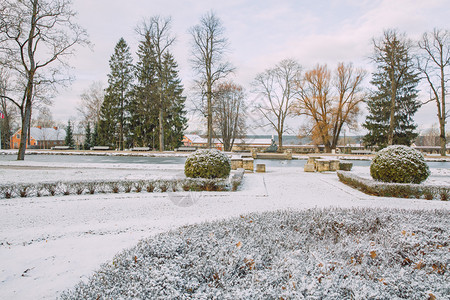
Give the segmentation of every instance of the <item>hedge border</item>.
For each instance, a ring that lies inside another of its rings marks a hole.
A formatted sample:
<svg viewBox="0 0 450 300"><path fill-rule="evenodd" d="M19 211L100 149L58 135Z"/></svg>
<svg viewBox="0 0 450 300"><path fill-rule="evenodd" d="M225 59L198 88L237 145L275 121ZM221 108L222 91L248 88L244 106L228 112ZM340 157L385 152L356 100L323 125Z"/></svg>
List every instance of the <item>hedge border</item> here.
<svg viewBox="0 0 450 300"><path fill-rule="evenodd" d="M376 196L387 197L407 198L424 199L431 200L435 198L444 201L448 201L450 198L450 187L442 185L413 184L397 183L385 183L363 178L348 171L337 171L337 175L340 181L367 194Z"/></svg>
<svg viewBox="0 0 450 300"><path fill-rule="evenodd" d="M14 184L0 185L0 199L49 196L76 195L106 193L120 193L159 192L198 191L236 191L242 182L244 173L244 169L240 169L228 178L213 179L195 178L169 179L141 180L122 180L110 181L106 180L86 181L62 181L45 183L25 184Z"/></svg>

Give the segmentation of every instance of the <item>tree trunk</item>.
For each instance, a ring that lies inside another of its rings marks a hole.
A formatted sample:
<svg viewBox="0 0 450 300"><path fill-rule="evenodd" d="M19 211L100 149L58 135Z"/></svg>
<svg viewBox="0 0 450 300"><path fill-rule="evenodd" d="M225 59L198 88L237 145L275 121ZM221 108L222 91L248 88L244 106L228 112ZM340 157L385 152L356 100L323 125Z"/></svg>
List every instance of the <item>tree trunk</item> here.
<svg viewBox="0 0 450 300"><path fill-rule="evenodd" d="M25 110L24 114L22 116L22 124L21 137L17 159L18 160L24 160L27 143L27 138L28 128L30 127L31 111L31 100L32 88L28 88L27 91Z"/></svg>
<svg viewBox="0 0 450 300"><path fill-rule="evenodd" d="M159 140L160 146L159 148L161 152L164 151L164 134L163 117L163 109L164 108L160 107L159 116Z"/></svg>
<svg viewBox="0 0 450 300"><path fill-rule="evenodd" d="M11 148L10 141L10 118L8 112L6 108L6 104L5 104L3 105L2 106L2 110L4 114L4 118L2 121L1 136L1 140L4 146L2 149L9 149Z"/></svg>
<svg viewBox="0 0 450 300"><path fill-rule="evenodd" d="M17 160L24 160L26 148L27 140L27 133L30 126L31 115L32 101L34 81L34 77L36 69L35 61L34 56L35 52L33 50L35 34L37 13L38 9L38 1L34 0L32 4L33 8L28 41L28 50L29 68L26 67L26 61L22 52L22 63L27 71L26 75L28 80L27 85L24 96L25 100L25 111L21 114L22 120L22 124L21 137L18 154Z"/></svg>
<svg viewBox="0 0 450 300"><path fill-rule="evenodd" d="M212 147L212 89L211 84L208 84L207 89L207 146L210 150Z"/></svg>
<svg viewBox="0 0 450 300"><path fill-rule="evenodd" d="M278 132L278 152L281 152L283 148L282 133Z"/></svg>
<svg viewBox="0 0 450 300"><path fill-rule="evenodd" d="M393 145L393 138L395 123L395 114L396 94L396 85L393 81L393 77L392 75L391 82L391 97L390 116L390 121L388 135L388 145Z"/></svg>
<svg viewBox="0 0 450 300"><path fill-rule="evenodd" d="M439 117L440 129L440 155L442 156L446 156L446 141L445 122L445 115L443 115Z"/></svg>
<svg viewBox="0 0 450 300"><path fill-rule="evenodd" d="M445 84L445 80L444 75L445 77L444 69L445 68L441 67L441 101L442 106L441 115L439 116L440 126L440 155L442 156L446 156L446 133L445 131L446 115L445 99L446 93ZM443 65L442 59L442 55L441 58L441 66Z"/></svg>

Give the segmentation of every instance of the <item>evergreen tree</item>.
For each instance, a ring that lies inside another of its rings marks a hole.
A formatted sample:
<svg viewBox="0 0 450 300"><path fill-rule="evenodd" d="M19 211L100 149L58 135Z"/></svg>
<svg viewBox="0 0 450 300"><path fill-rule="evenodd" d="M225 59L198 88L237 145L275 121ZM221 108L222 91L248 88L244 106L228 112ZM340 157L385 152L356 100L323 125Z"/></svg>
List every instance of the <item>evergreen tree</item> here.
<svg viewBox="0 0 450 300"><path fill-rule="evenodd" d="M98 140L98 126L99 128L98 124L94 124L94 131L91 136L91 145L92 147L95 146L99 145Z"/></svg>
<svg viewBox="0 0 450 300"><path fill-rule="evenodd" d="M185 97L182 96L183 88L181 81L178 76L178 67L172 55L167 51L163 56L161 65L154 50L149 30L147 31L139 45L137 54L138 60L135 69L136 84L133 90L133 97L129 107L131 117L130 126L133 136L133 144L136 146L152 146L152 148L166 149L173 149L180 146L187 121L185 115ZM160 144L160 118L163 125L164 131L164 148Z"/></svg>
<svg viewBox="0 0 450 300"><path fill-rule="evenodd" d="M90 123L88 122L86 127L85 130L85 137L84 148L85 150L89 150L91 146L91 136L92 136L91 132Z"/></svg>
<svg viewBox="0 0 450 300"><path fill-rule="evenodd" d="M154 47L148 30L143 37L144 38L139 44L137 53L138 61L135 67L135 71L136 83L133 88L133 96L130 105L130 127L132 135L132 144L135 146L143 146L160 147L157 140L155 145L154 135L157 128L158 120L158 108L157 104L159 100L157 88L157 80L155 68L156 61Z"/></svg>
<svg viewBox="0 0 450 300"><path fill-rule="evenodd" d="M369 113L363 126L368 130L368 134L363 139L365 144L369 146L375 146L382 148L391 144L399 144L410 145L418 135L415 131L417 127L413 120L414 115L420 106L420 102L417 100L418 92L416 88L418 84L419 80L418 74L415 70L413 59L410 54L410 48L407 40L398 36L395 31L387 31L384 35L384 39L378 43L374 42L375 52L374 60L377 64L377 69L372 75L371 83L376 88L367 102Z"/></svg>
<svg viewBox="0 0 450 300"><path fill-rule="evenodd" d="M71 123L69 119L66 129L65 145L70 147L74 147L75 143L73 137L73 133Z"/></svg>
<svg viewBox="0 0 450 300"><path fill-rule="evenodd" d="M187 127L187 123L185 107L185 102L186 98L182 95L184 90L178 75L178 66L173 57L168 51L163 57L163 72L165 81L163 95L164 100L163 104L164 118L164 124L165 148L172 150L180 146L183 138L184 131Z"/></svg>
<svg viewBox="0 0 450 300"><path fill-rule="evenodd" d="M110 69L110 74L108 74L108 86L106 90L105 99L102 105L99 127L100 140L106 145L116 145L120 150L124 150L125 138L128 134L130 117L128 112L131 93L131 86L133 77L132 70L132 59L129 48L124 39L122 37L115 47L114 52L109 61Z"/></svg>

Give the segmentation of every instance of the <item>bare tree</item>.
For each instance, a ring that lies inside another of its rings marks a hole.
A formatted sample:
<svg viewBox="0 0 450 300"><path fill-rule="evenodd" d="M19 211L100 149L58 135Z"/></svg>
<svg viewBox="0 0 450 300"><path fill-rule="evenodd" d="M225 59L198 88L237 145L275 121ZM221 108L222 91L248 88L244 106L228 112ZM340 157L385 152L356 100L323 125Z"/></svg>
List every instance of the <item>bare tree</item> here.
<svg viewBox="0 0 450 300"><path fill-rule="evenodd" d="M271 126L277 133L279 150L281 150L283 145L283 135L288 129L285 123L288 116L291 112L294 102L298 95L297 83L301 80L301 74L302 68L299 63L292 59L284 59L273 68L268 69L257 75L252 84L254 88L254 92L258 94L260 99L256 105L256 109L262 114L263 118L266 122L264 126Z"/></svg>
<svg viewBox="0 0 450 300"><path fill-rule="evenodd" d="M137 31L145 40L146 36L150 36L150 40L154 47L155 57L156 60L155 67L158 79L159 109L159 137L160 151L164 151L164 114L166 102L165 95L164 96L167 84L167 80L163 65L164 55L169 53L169 48L175 41L175 37L172 36L170 32L171 28L171 17L163 18L159 16L155 16L150 18L149 22L143 22L140 27L137 28Z"/></svg>
<svg viewBox="0 0 450 300"><path fill-rule="evenodd" d="M417 141L423 146L436 146L440 143L437 140L438 137L440 137L440 131L438 125L434 122L431 127L423 131L423 132L420 137L422 138Z"/></svg>
<svg viewBox="0 0 450 300"><path fill-rule="evenodd" d="M224 151L231 151L236 138L245 135L245 119L246 115L245 94L242 86L229 82L218 84L214 91L214 95L212 107L213 113L214 114L213 125L215 135L218 136L224 147Z"/></svg>
<svg viewBox="0 0 450 300"><path fill-rule="evenodd" d="M449 115L449 111L446 107L446 93L448 79L445 79L450 68L450 32L447 30L434 29L433 33L424 33L421 40L418 45L422 52L419 60L418 67L420 71L424 76L428 83L431 89L429 102L435 102L437 107L437 115L439 123L440 137L440 154L445 157L446 153L446 134L445 129L446 119Z"/></svg>
<svg viewBox="0 0 450 300"><path fill-rule="evenodd" d="M2 95L6 95L8 90L9 83L8 78L9 76L5 69L0 68L0 110L3 114L3 119L0 119L0 127L1 135L0 139L2 144L0 148L6 149L10 149L10 138L11 134L14 130L17 125L16 123L16 119L18 116L16 107L12 104L5 98L1 97Z"/></svg>
<svg viewBox="0 0 450 300"><path fill-rule="evenodd" d="M351 129L355 129L358 127L357 118L360 113L360 105L365 99L366 95L363 90L362 83L367 73L364 69L355 69L352 64L339 63L334 75L333 84L337 95L337 99L333 109L333 118L332 139L331 148L336 150L336 148L341 131L344 125Z"/></svg>
<svg viewBox="0 0 450 300"><path fill-rule="evenodd" d="M325 148L325 152L331 152L331 144L332 136L331 136L333 117L333 112L331 90L331 74L326 65L321 66L319 65L313 69L305 73L303 80L299 82L298 86L299 90L298 99L293 109L298 115L305 115L310 118L311 127L309 128L312 138L315 143L322 143Z"/></svg>
<svg viewBox="0 0 450 300"><path fill-rule="evenodd" d="M325 148L325 152L329 152L337 146L340 134L344 125L350 128L357 128L357 117L360 111L359 104L364 100L361 85L366 73L361 69L356 69L350 64L346 65L339 63L333 77L326 65L322 66L318 65L313 69L305 73L303 80L299 84L299 94L298 101L293 109L298 115L304 115L308 117L309 125L304 128L311 135L314 142L323 144Z"/></svg>
<svg viewBox="0 0 450 300"><path fill-rule="evenodd" d="M78 44L84 45L88 44L87 35L84 29L73 22L76 13L72 10L70 0L28 0L24 1L4 0L0 7L0 51L3 56L4 63L15 74L10 74L25 82L21 95L2 96L13 102L20 110L22 121L21 141L19 147L18 160L24 160L27 138L30 125L32 104L35 93L34 89L38 86L52 86L62 83L67 77L61 72L67 64L63 59L74 53L74 46Z"/></svg>
<svg viewBox="0 0 450 300"><path fill-rule="evenodd" d="M39 108L39 113L37 117L37 118L32 120L32 126L36 126L35 127L39 126L45 128L49 128L55 126L55 122L54 122L52 114L50 110L47 106L43 106Z"/></svg>
<svg viewBox="0 0 450 300"><path fill-rule="evenodd" d="M213 122L213 117L212 102L214 85L219 81L234 71L234 67L229 62L225 61L224 55L228 48L228 41L224 36L224 28L219 18L213 12L209 12L200 18L200 24L191 28L190 32L193 38L191 63L194 70L199 78L195 81L201 95L202 101L206 98L205 113L207 120L207 132L208 148L212 148Z"/></svg>
<svg viewBox="0 0 450 300"><path fill-rule="evenodd" d="M98 123L100 116L100 112L102 104L105 96L105 92L102 81L95 81L91 83L91 84L81 95L81 101L77 108L78 112L82 115L83 120L81 122L83 125L83 127L86 127L88 123L93 127Z"/></svg>

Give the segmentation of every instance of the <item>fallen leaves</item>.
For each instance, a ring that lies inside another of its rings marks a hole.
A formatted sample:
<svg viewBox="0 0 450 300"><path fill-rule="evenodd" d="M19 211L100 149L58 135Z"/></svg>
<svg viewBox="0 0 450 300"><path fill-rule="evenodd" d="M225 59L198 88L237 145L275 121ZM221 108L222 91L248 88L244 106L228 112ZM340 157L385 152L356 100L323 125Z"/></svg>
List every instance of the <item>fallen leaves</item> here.
<svg viewBox="0 0 450 300"><path fill-rule="evenodd" d="M415 266L414 268L419 270L423 268L425 265L423 262L424 261L419 261Z"/></svg>
<svg viewBox="0 0 450 300"><path fill-rule="evenodd" d="M251 270L253 270L255 266L255 261L252 259L245 258L244 261L245 265Z"/></svg>

